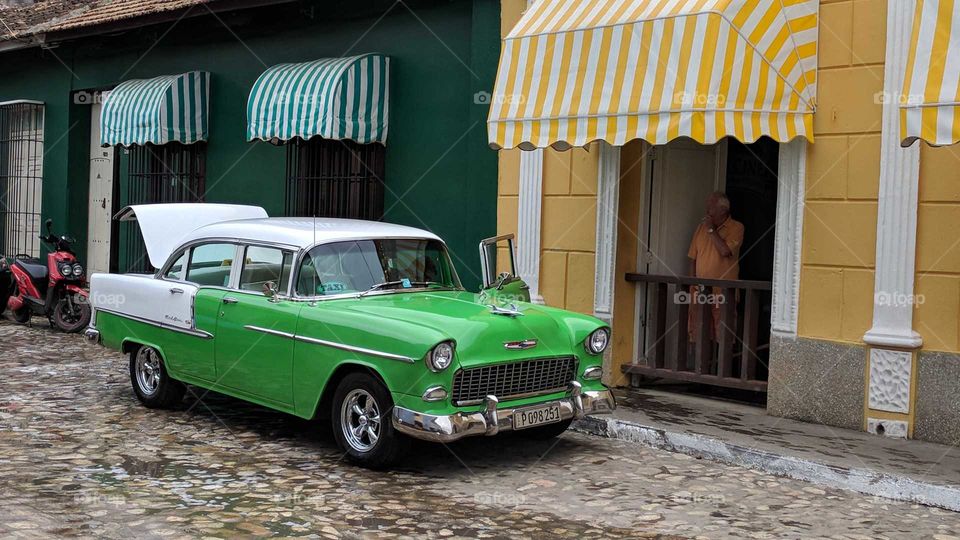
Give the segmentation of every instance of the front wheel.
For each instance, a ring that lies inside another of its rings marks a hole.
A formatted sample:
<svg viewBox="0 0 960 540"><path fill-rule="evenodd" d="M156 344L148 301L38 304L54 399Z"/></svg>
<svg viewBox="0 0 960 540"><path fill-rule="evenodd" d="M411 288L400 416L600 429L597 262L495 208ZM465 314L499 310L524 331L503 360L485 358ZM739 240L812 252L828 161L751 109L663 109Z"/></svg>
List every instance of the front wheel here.
<svg viewBox="0 0 960 540"><path fill-rule="evenodd" d="M339 446L350 460L364 467L375 468L387 467L396 461L407 441L394 428L392 424L393 403L389 393L375 377L366 373L353 373L346 376L340 383L335 391L331 413L334 436Z"/></svg>
<svg viewBox="0 0 960 540"><path fill-rule="evenodd" d="M130 353L130 374L132 386L139 401L149 408L170 408L180 403L185 392L185 386L180 382L170 378L165 368L163 360L159 352L154 348L147 346L141 346Z"/></svg>
<svg viewBox="0 0 960 540"><path fill-rule="evenodd" d="M89 324L91 316L91 308L89 302L78 293L67 293L56 304L52 317L54 324L61 330L68 333L74 333L80 331Z"/></svg>

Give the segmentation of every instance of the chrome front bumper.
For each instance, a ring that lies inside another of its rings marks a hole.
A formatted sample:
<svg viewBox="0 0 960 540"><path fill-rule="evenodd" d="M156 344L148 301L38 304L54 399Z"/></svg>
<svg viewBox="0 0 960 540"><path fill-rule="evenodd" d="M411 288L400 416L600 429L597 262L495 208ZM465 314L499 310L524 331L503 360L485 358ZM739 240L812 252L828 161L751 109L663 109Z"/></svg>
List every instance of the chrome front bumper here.
<svg viewBox="0 0 960 540"><path fill-rule="evenodd" d="M487 396L484 401L485 407L483 411L471 413L457 413L450 415L430 415L400 407L394 407L392 423L396 430L415 438L436 442L450 442L464 437L483 435L491 436L503 431L513 430L513 417L516 411L548 403L559 403L561 420L576 419L588 414L611 413L616 407L614 395L609 390L593 391L582 391L581 386L578 382L571 382L571 396L556 400L552 400L539 404L507 409L497 409L498 399L494 396Z"/></svg>

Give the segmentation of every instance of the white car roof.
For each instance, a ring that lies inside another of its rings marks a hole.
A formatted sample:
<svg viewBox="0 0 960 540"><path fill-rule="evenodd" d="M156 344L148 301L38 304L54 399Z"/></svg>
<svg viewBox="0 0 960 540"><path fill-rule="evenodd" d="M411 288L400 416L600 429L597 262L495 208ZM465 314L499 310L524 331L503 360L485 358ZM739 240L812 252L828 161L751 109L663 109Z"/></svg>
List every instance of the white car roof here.
<svg viewBox="0 0 960 540"><path fill-rule="evenodd" d="M319 243L365 239L402 238L417 238L441 240L438 236L428 231L406 226L381 222L348 219L326 218L278 217L274 218L246 219L219 222L206 225L196 229L181 239L180 244L208 238L222 238L287 245L303 249Z"/></svg>
<svg viewBox="0 0 960 540"><path fill-rule="evenodd" d="M329 218L302 218L286 217L270 218L263 208L254 206L202 203L166 203L128 206L114 216L121 221L137 221L152 265L159 269L176 248L186 243L209 238L220 238L277 244L303 249L315 244L336 241L385 238L416 238L442 240L431 232L406 226L371 221Z"/></svg>

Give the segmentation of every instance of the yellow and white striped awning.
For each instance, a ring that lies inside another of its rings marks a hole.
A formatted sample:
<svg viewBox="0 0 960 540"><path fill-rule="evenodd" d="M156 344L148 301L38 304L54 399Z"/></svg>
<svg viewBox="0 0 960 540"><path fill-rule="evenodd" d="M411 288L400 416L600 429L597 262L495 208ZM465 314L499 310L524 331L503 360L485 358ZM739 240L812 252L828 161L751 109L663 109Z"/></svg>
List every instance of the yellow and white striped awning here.
<svg viewBox="0 0 960 540"><path fill-rule="evenodd" d="M708 145L728 135L750 143L764 134L784 143L799 135L813 141L812 116L815 106L818 0L538 0L504 40L494 93L490 96L489 141L492 148L531 148L581 146L598 139L617 146L636 138L660 145L683 135Z"/></svg>
<svg viewBox="0 0 960 540"><path fill-rule="evenodd" d="M904 81L903 94L900 98L900 118L902 146L910 146L919 138L934 146L950 145L960 141L960 0L917 0L910 51Z"/></svg>

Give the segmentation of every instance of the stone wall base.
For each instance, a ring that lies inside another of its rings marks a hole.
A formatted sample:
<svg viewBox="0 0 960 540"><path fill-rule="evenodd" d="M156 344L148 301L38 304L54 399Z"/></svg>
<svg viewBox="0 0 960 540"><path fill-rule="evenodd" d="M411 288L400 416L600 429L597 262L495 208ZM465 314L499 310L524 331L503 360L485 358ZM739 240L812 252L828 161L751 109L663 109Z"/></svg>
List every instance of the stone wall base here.
<svg viewBox="0 0 960 540"><path fill-rule="evenodd" d="M917 372L914 429L914 438L950 445L960 444L960 354L940 352L921 352L917 360Z"/></svg>
<svg viewBox="0 0 960 540"><path fill-rule="evenodd" d="M772 415L857 430L863 430L866 355L865 348L861 346L802 338L793 339L771 336L768 393L768 413Z"/></svg>

